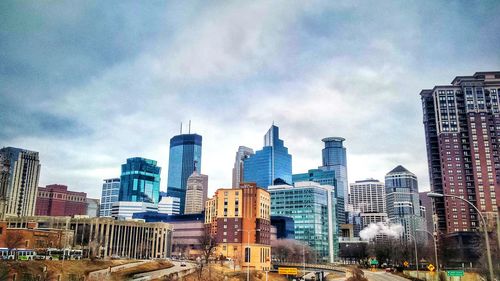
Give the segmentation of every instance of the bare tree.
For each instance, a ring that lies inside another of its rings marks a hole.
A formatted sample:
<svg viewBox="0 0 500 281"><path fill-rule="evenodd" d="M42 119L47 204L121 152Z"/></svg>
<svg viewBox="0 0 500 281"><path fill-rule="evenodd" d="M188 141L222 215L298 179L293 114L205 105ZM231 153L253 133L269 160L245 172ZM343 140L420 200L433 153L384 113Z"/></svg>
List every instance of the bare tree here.
<svg viewBox="0 0 500 281"><path fill-rule="evenodd" d="M15 249L21 246L22 246L24 238L23 234L20 231L16 230L9 230L6 235L5 242L6 247L8 248L9 252L13 249Z"/></svg>
<svg viewBox="0 0 500 281"><path fill-rule="evenodd" d="M203 269L204 264L206 264L209 270L209 277L210 275L209 259L213 254L217 246L216 240L214 236L211 234L209 229L205 229L203 235L199 238L199 242L201 249L203 260L199 265L199 275L200 279Z"/></svg>

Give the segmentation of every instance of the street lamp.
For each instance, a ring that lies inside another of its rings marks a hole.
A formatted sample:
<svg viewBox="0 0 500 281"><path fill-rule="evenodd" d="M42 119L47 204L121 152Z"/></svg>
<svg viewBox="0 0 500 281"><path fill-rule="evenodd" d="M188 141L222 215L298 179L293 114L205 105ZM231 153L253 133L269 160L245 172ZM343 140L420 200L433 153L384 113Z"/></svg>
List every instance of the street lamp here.
<svg viewBox="0 0 500 281"><path fill-rule="evenodd" d="M434 247L435 261L437 270L439 273L438 253L437 255L437 244L436 239L432 233L426 230L418 229L415 230L417 231L424 232L428 234L432 237L434 243Z"/></svg>
<svg viewBox="0 0 500 281"><path fill-rule="evenodd" d="M442 193L429 192L426 196L433 198L438 198L449 197L458 199L463 201L467 203L474 208L480 217L483 225L487 254L488 266L489 268L490 280L495 280L494 278L494 274L491 255L489 240L487 229L486 221L485 221L484 217L474 204L467 200L461 197L453 195L441 194Z"/></svg>
<svg viewBox="0 0 500 281"><path fill-rule="evenodd" d="M408 234L412 239L414 241L415 251L415 257L416 267L417 279L419 278L419 274L418 257L417 246L417 242L416 237L409 233Z"/></svg>
<svg viewBox="0 0 500 281"><path fill-rule="evenodd" d="M242 232L247 232L247 243L248 255L247 272L247 281L251 280L250 279L249 269L250 265L249 265L251 260L250 247L250 242L249 244L250 236L250 232L254 231L255 232L259 232L260 230L261 229L249 230L244 230L240 229L237 231ZM246 252L245 254L245 259L246 257Z"/></svg>

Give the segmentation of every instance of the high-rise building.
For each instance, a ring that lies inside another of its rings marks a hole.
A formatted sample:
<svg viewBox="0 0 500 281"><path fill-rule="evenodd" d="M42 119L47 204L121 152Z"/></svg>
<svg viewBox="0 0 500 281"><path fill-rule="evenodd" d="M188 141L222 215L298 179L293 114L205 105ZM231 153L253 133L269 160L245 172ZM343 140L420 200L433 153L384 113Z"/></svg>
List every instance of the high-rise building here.
<svg viewBox="0 0 500 281"><path fill-rule="evenodd" d="M122 165L121 173L119 201L146 202L155 204L159 203L160 177L161 168L157 166L157 161L138 157L137 157L127 159L126 163Z"/></svg>
<svg viewBox="0 0 500 281"><path fill-rule="evenodd" d="M205 223L210 232L215 238L218 245L216 251L218 255L223 255L232 259L243 267L261 271L270 269L271 248L270 245L270 211L271 201L269 192L254 185L244 188L234 189L218 189L212 199L207 200L205 210Z"/></svg>
<svg viewBox="0 0 500 281"><path fill-rule="evenodd" d="M424 122L431 189L434 192L463 197L470 201L485 215L489 222L495 221L500 203L500 145L500 96L500 71L494 72L478 72L471 76L458 76L454 78L450 85L438 85L431 89L422 90L420 94L422 99ZM479 217L475 210L469 207L465 202L448 197L434 198L438 230L445 233L477 230L479 226Z"/></svg>
<svg viewBox="0 0 500 281"><path fill-rule="evenodd" d="M296 240L302 241L308 244L311 248L315 250L318 260L324 262L335 262L338 250L337 224L336 226L334 186L328 185L323 185L313 182L296 182L293 186L285 185L268 186L268 190L271 195L271 216L285 216L293 218L295 231L294 235Z"/></svg>
<svg viewBox="0 0 500 281"><path fill-rule="evenodd" d="M34 215L36 202L38 185L40 170L39 156L38 152L22 149L10 147L5 147L0 150L0 171L2 175L0 179L0 218L7 216L30 216Z"/></svg>
<svg viewBox="0 0 500 281"><path fill-rule="evenodd" d="M104 179L102 189L100 210L99 217L110 217L111 215L112 204L118 201L120 189L120 178L113 178L109 179Z"/></svg>
<svg viewBox="0 0 500 281"><path fill-rule="evenodd" d="M374 179L363 180L355 181L355 183L350 184L349 203L351 205L354 212L369 213L386 213L386 207L385 192L384 183Z"/></svg>
<svg viewBox="0 0 500 281"><path fill-rule="evenodd" d="M162 194L160 202L158 204L158 213L170 215L179 215L180 213L180 199L176 197L165 196L167 194L162 192L161 194Z"/></svg>
<svg viewBox="0 0 500 281"><path fill-rule="evenodd" d="M188 179L187 183L185 206L184 214L194 214L201 213L204 209L205 203L207 199L208 187L208 176L199 173L196 169Z"/></svg>
<svg viewBox="0 0 500 281"><path fill-rule="evenodd" d="M254 154L244 160L244 166L243 177L245 182L255 182L258 186L266 189L270 185L283 183L290 184L292 183L292 157L288 152L288 148L285 147L283 140L279 139L279 128L273 124L264 137L264 145L263 149L258 151Z"/></svg>
<svg viewBox="0 0 500 281"><path fill-rule="evenodd" d="M185 202L187 182L188 177L192 174L195 168L201 173L202 141L202 136L195 134L183 134L172 137L170 141L169 168L168 173L168 181L167 192L168 196L180 198L180 208L182 214L185 208Z"/></svg>
<svg viewBox="0 0 500 281"><path fill-rule="evenodd" d="M407 241L411 240L410 235L415 236L417 228L418 229L426 230L425 218L421 216L420 202L418 190L418 184L417 177L412 173L402 166L399 165L385 175L386 208L389 220L394 223L400 223L403 227L403 239Z"/></svg>
<svg viewBox="0 0 500 281"><path fill-rule="evenodd" d="M232 187L235 188L239 188L241 182L243 182L244 160L254 154L254 153L253 149L243 146L239 146L238 150L236 153L235 161L234 166L232 172Z"/></svg>
<svg viewBox="0 0 500 281"><path fill-rule="evenodd" d="M427 192L420 192L419 195L421 208L424 207L425 209L424 218L425 216L426 222L427 230L431 232L434 232L433 208L431 198L427 196Z"/></svg>
<svg viewBox="0 0 500 281"><path fill-rule="evenodd" d="M69 191L67 186L56 184L38 188L38 194L36 202L35 215L40 216L63 216L86 215L87 211L86 193L82 192Z"/></svg>
<svg viewBox="0 0 500 281"><path fill-rule="evenodd" d="M335 195L337 203L336 210L338 221L341 224L346 223L345 212L347 203L348 191L347 164L346 148L343 146L344 138L340 137L329 137L322 140L326 146L322 149L322 165L319 169L327 171L334 171L336 183L335 186Z"/></svg>

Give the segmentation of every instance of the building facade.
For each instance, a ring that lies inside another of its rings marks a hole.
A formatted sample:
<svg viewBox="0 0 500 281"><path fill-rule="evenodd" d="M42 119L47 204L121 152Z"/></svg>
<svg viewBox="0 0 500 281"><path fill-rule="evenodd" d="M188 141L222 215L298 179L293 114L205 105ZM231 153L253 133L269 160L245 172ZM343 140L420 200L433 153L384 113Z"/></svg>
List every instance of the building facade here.
<svg viewBox="0 0 500 281"><path fill-rule="evenodd" d="M423 120L425 131L431 190L438 193L463 197L472 202L486 218L490 224L495 221L500 203L500 160L499 156L500 126L500 71L495 72L478 72L471 76L458 76L448 85L438 85L431 89L422 90L420 94L422 99L423 113ZM434 198L435 210L437 217L437 230L443 233L448 233L477 230L479 226L479 217L475 210L459 200L455 200L449 197Z"/></svg>
<svg viewBox="0 0 500 281"><path fill-rule="evenodd" d="M162 194L160 202L158 204L158 212L162 214L175 215L181 214L180 213L180 199L176 197L174 197L166 196L166 193L160 193Z"/></svg>
<svg viewBox="0 0 500 281"><path fill-rule="evenodd" d="M171 225L163 222L148 223L140 221L118 221L111 218L59 217L39 216L11 217L6 219L7 228L12 229L27 229L29 225L32 229L55 230L62 230L71 232L71 236L64 240L64 245L70 248L83 250L83 256L86 257L94 256L104 258L109 258L112 256L118 256L123 258L138 259L144 259L165 258L170 257L172 245L172 233L173 229Z"/></svg>
<svg viewBox="0 0 500 281"><path fill-rule="evenodd" d="M126 163L122 165L121 173L119 201L146 202L156 204L159 202L160 183L160 178L161 168L157 166L157 162L153 160L137 157L127 159Z"/></svg>
<svg viewBox="0 0 500 281"><path fill-rule="evenodd" d="M243 146L239 146L238 150L236 153L234 166L232 172L232 187L235 188L239 188L241 182L244 182L243 174L244 168L244 160L254 154L254 153L253 149Z"/></svg>
<svg viewBox="0 0 500 281"><path fill-rule="evenodd" d="M87 194L83 192L68 191L67 186L56 184L38 188L38 194L36 202L35 215L40 216L62 216L87 215L87 205L86 198Z"/></svg>
<svg viewBox="0 0 500 281"><path fill-rule="evenodd" d="M100 211L100 203L99 199L89 198L86 199L87 207L87 211L86 215L90 217L99 217Z"/></svg>
<svg viewBox="0 0 500 281"><path fill-rule="evenodd" d="M363 180L356 181L350 185L349 202L354 212L367 213L387 213L386 210L385 190L384 183L374 179L369 179Z"/></svg>
<svg viewBox="0 0 500 281"><path fill-rule="evenodd" d="M120 189L120 178L113 178L111 179L104 179L102 190L99 215L101 217L110 217L111 215L112 204L118 201Z"/></svg>
<svg viewBox="0 0 500 281"><path fill-rule="evenodd" d="M172 197L176 197L180 199L180 209L181 213L184 212L187 183L187 179L193 172L196 168L201 174L202 140L202 136L195 134L182 134L172 137L170 140L170 146L168 178L167 194Z"/></svg>
<svg viewBox="0 0 500 281"><path fill-rule="evenodd" d="M425 211L423 214L426 220L426 224L427 230L433 233L435 230L434 224L433 213L432 199L426 195L429 192L420 192L419 195L420 200L421 208L423 207Z"/></svg>
<svg viewBox="0 0 500 281"><path fill-rule="evenodd" d="M147 212L158 212L158 205L153 203L145 202L123 201L118 201L112 204L111 217L118 220L128 220L132 219L134 213Z"/></svg>
<svg viewBox="0 0 500 281"><path fill-rule="evenodd" d="M185 206L184 214L196 214L201 213L204 209L205 203L207 199L208 187L208 176L206 175L200 174L195 170L192 174L187 181L186 195Z"/></svg>
<svg viewBox="0 0 500 281"><path fill-rule="evenodd" d="M5 147L0 150L0 172L2 173L0 185L0 218L7 216L27 216L34 215L36 202L38 185L40 170L39 154L37 152L11 147Z"/></svg>
<svg viewBox="0 0 500 281"><path fill-rule="evenodd" d="M258 150L255 154L250 156L244 160L243 166L244 164L243 178L245 182L255 182L260 187L265 188L276 183L283 183L292 184L292 157L288 152L288 148L285 147L283 140L279 139L279 128L273 124L264 137L264 146L262 150Z"/></svg>
<svg viewBox="0 0 500 281"><path fill-rule="evenodd" d="M253 269L262 271L270 269L271 248L270 245L270 209L271 201L269 192L255 186L236 189L218 189L213 198L207 200L205 210L205 223L208 230L215 239L218 244L216 251L218 255L223 255L232 259L243 268L249 267Z"/></svg>
<svg viewBox="0 0 500 281"><path fill-rule="evenodd" d="M337 227L336 223L334 187L329 185L323 185L313 182L297 182L293 186L283 185L270 186L268 189L271 195L271 212L272 216L285 216L293 218L294 224L294 233L295 239L307 243L311 248L315 250L318 260L325 262L332 262L336 259L338 247Z"/></svg>

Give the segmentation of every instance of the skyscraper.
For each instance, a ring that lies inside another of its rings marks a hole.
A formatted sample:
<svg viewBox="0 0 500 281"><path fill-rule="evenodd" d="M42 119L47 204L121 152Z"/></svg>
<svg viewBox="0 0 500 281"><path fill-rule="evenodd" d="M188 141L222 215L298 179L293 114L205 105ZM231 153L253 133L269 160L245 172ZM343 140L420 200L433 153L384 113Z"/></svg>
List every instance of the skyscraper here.
<svg viewBox="0 0 500 281"><path fill-rule="evenodd" d="M0 181L0 219L6 215L17 216L33 216L35 212L35 208L40 170L39 156L38 152L22 149L10 147L0 148L0 170L1 174Z"/></svg>
<svg viewBox="0 0 500 281"><path fill-rule="evenodd" d="M113 178L111 179L105 179L103 180L101 200L100 210L99 217L110 217L113 203L118 201L119 197L120 189L120 178Z"/></svg>
<svg viewBox="0 0 500 281"><path fill-rule="evenodd" d="M276 183L283 183L292 184L292 157L288 152L288 148L285 147L283 140L279 139L279 128L273 124L264 137L264 145L263 149L258 151L253 155L244 160L244 169L243 174L244 182L253 182L257 183L257 186L266 189L267 187Z"/></svg>
<svg viewBox="0 0 500 281"><path fill-rule="evenodd" d="M478 72L471 76L458 76L448 85L438 85L431 89L422 90L420 94L422 99L423 111L423 120L425 131L431 190L438 193L463 197L472 202L489 221L494 221L494 217L498 215L498 206L500 206L500 160L499 155L500 131L500 71L495 72ZM435 210L437 217L437 227L439 231L446 233L477 230L479 226L479 217L475 210L471 208L464 202L448 197L434 198Z"/></svg>
<svg viewBox="0 0 500 281"><path fill-rule="evenodd" d="M339 223L345 223L345 211L347 202L348 192L347 164L346 149L343 145L345 139L340 137L328 137L321 140L326 144L322 151L322 161L323 165L319 168L322 170L331 171L335 171L335 176L336 182L335 189L335 193L337 204L337 217Z"/></svg>
<svg viewBox="0 0 500 281"><path fill-rule="evenodd" d="M192 174L196 167L201 174L202 139L202 136L195 134L183 134L172 137L170 141L169 167L168 174L168 183L167 192L168 196L180 198L180 209L183 214L185 207L185 201L187 182L188 177Z"/></svg>
<svg viewBox="0 0 500 281"><path fill-rule="evenodd" d="M401 165L399 165L385 175L386 206L388 217L393 222L400 222L404 229L403 237L405 241L410 241L410 235L415 235L417 229L426 229L425 218L421 216L417 177Z"/></svg>
<svg viewBox="0 0 500 281"><path fill-rule="evenodd" d="M232 187L235 188L239 188L241 182L243 182L244 160L254 154L254 153L253 149L243 146L239 146L238 150L236 153L235 161L234 166L232 172Z"/></svg>
<svg viewBox="0 0 500 281"><path fill-rule="evenodd" d="M366 180L362 180L356 181L350 185L349 202L355 212L368 213L386 213L386 208L385 191L384 184L378 180L372 179L368 179Z"/></svg>
<svg viewBox="0 0 500 281"><path fill-rule="evenodd" d="M128 158L126 163L122 165L121 173L119 201L142 202L145 202L157 204L159 201L160 177L161 168L157 166L157 161L138 157Z"/></svg>
<svg viewBox="0 0 500 281"><path fill-rule="evenodd" d="M187 184L186 194L185 207L184 214L196 214L200 213L204 210L204 206L207 199L208 187L208 176L206 175L200 174L195 170L189 178L188 177Z"/></svg>

